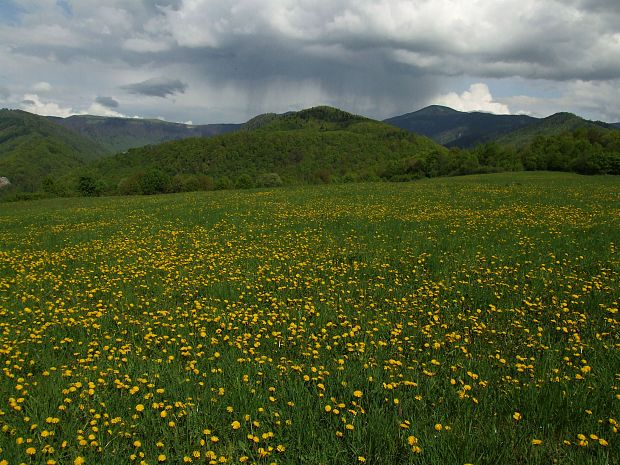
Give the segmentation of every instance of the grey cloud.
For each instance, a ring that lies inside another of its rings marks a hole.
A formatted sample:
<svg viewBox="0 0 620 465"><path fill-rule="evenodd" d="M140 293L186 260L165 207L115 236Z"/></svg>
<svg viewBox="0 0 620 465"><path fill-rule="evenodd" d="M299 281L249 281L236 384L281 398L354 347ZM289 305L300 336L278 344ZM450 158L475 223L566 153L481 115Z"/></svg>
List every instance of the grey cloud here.
<svg viewBox="0 0 620 465"><path fill-rule="evenodd" d="M119 106L119 102L113 98L112 97L98 96L95 101L95 102L100 104L105 107L112 109L113 108L118 108Z"/></svg>
<svg viewBox="0 0 620 465"><path fill-rule="evenodd" d="M543 80L557 84L579 80L605 82L620 78L620 46L614 38L620 22L620 3L616 0L479 0L473 9L470 3L447 0L333 0L329 2L265 0L145 0L133 2L122 0L83 0L71 2L73 17L64 16L54 1L16 0L22 7L21 26L0 24L0 44L6 44L13 57L37 58L44 68L82 68L89 79L68 77L68 87L82 90L82 95L112 95L120 88L135 96L176 97L174 106L148 99L147 103L124 95L123 108L130 112L147 111L184 120L204 121L211 114L232 114L237 121L257 113L310 103L328 103L379 118L425 105L434 96L458 89L444 87L456 81L469 84L489 78ZM158 78L135 82L149 75L182 76L182 79ZM64 102L64 106L78 108L77 99ZM295 101L295 86L305 90ZM97 75L108 66L105 78Z"/></svg>
<svg viewBox="0 0 620 465"><path fill-rule="evenodd" d="M21 103L24 105L30 106L31 105L36 105L36 102L32 100L28 99L25 99L24 101L23 99Z"/></svg>
<svg viewBox="0 0 620 465"><path fill-rule="evenodd" d="M177 79L162 78L152 78L144 81L123 86L121 88L131 93L164 98L169 95L173 95L179 93L184 93L188 87L187 84Z"/></svg>
<svg viewBox="0 0 620 465"><path fill-rule="evenodd" d="M5 100L9 98L11 94L9 90L10 89L0 86L0 100Z"/></svg>

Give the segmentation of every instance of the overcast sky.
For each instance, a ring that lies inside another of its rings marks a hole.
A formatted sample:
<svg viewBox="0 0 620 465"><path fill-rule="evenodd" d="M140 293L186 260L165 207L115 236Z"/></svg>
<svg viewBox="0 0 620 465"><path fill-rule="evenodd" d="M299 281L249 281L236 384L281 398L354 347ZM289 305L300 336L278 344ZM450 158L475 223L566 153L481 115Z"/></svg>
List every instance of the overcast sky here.
<svg viewBox="0 0 620 465"><path fill-rule="evenodd" d="M193 123L242 122L259 113L295 110L325 104L379 119L417 110L429 104L443 104L460 110L545 116L560 111L571 111L587 118L613 122L620 121L620 0L0 0L0 107L19 108L41 114L63 116L81 113L146 117Z"/></svg>

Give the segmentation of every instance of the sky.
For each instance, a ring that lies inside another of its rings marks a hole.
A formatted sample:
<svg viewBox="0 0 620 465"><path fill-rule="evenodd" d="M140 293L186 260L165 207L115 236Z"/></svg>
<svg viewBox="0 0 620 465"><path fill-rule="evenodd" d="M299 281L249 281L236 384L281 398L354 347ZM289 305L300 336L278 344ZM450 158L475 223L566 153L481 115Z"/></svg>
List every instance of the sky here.
<svg viewBox="0 0 620 465"><path fill-rule="evenodd" d="M0 107L17 108L44 115L65 116L76 114L154 118L197 124L243 122L262 112L283 112L327 104L378 120L414 111L433 103L461 110L544 117L565 110L590 119L612 122L620 121L620 0L0 0Z"/></svg>

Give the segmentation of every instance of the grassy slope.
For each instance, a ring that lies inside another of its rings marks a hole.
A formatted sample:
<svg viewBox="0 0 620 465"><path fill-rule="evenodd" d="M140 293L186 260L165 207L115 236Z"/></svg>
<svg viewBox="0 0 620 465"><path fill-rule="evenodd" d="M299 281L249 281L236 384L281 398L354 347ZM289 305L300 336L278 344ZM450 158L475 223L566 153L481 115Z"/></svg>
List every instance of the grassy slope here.
<svg viewBox="0 0 620 465"><path fill-rule="evenodd" d="M361 175L372 175L387 163L418 155L422 156L436 150L446 150L425 137L413 135L385 124L329 108L316 108L293 114L262 118L252 126L258 129L208 138L195 138L136 149L100 161L95 165L110 185L114 185L122 178L138 171L153 168L161 169L171 175L183 173L199 173L217 177L226 176L234 178L242 174L257 175L268 172L276 172L290 183L308 182L318 170L325 170L333 176L349 173Z"/></svg>
<svg viewBox="0 0 620 465"><path fill-rule="evenodd" d="M203 137L226 133L239 129L242 125L232 124L216 124L191 126L183 124L154 120L100 117L96 116L74 116L67 118L53 118L55 122L73 130L98 143L111 153L122 152L132 148L174 140L178 140L193 137Z"/></svg>
<svg viewBox="0 0 620 465"><path fill-rule="evenodd" d="M49 121L47 118L17 110L0 110L0 175L8 177L14 186L22 190L32 191L39 188L42 180L47 176L58 176L98 158L104 155L105 151L102 147L72 131Z"/></svg>
<svg viewBox="0 0 620 465"><path fill-rule="evenodd" d="M0 344L7 363L0 381L1 423L9 426L0 455L10 463L43 463L50 458L69 464L78 456L102 465L129 463L131 454L143 453L148 464L163 453L171 464L209 450L235 464L243 455L258 463L351 465L363 457L367 464L615 464L620 447L610 419L618 419L618 314L620 271L617 230L620 226L620 177L582 177L559 173L512 173L395 184L382 183L138 197L52 200L6 205L0 218L0 315L4 324ZM92 434L103 449L78 444L79 437ZM258 448L274 447L271 456L259 460ZM415 454L407 439L413 435L422 451ZM40 453L43 444L55 445L52 456ZM588 447L577 447L579 434L587 436ZM9 399L24 398L21 412ZM41 430L56 432L42 441ZM35 457L26 456L27 447L35 447ZM59 424L47 424L47 417L59 418ZM247 439L248 434L257 435L258 445ZM604 447L591 434L608 442Z"/></svg>

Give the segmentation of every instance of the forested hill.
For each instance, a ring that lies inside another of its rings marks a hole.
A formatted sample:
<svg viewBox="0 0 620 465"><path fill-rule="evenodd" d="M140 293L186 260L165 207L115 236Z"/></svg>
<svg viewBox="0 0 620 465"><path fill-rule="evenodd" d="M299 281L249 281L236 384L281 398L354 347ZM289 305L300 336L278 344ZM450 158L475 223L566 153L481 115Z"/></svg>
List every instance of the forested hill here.
<svg viewBox="0 0 620 465"><path fill-rule="evenodd" d="M523 115L501 115L479 112L461 112L448 107L433 105L414 112L386 119L385 122L408 131L425 135L437 142L448 147L455 147L466 148L495 139L500 136L533 123L537 119Z"/></svg>
<svg viewBox="0 0 620 465"><path fill-rule="evenodd" d="M56 123L71 129L101 145L110 153L122 152L132 148L174 140L179 140L192 137L206 137L230 132L240 129L242 125L238 124L222 124L192 125L145 119L105 117L82 115L76 115L66 118L50 118Z"/></svg>
<svg viewBox="0 0 620 465"><path fill-rule="evenodd" d="M562 112L540 119L529 125L498 138L494 141L501 145L507 145L520 148L532 143L539 136L545 137L554 136L574 131L578 129L609 129L614 127L606 123L589 121L571 113Z"/></svg>
<svg viewBox="0 0 620 465"><path fill-rule="evenodd" d="M18 110L10 110L2 109L0 113L0 176L8 178L14 189L25 191L33 191L41 189L44 179L60 176L106 154L106 150L96 143L69 129L60 126L43 117Z"/></svg>
<svg viewBox="0 0 620 465"><path fill-rule="evenodd" d="M130 193L144 189L145 177L165 177L174 183L197 182L213 182L217 187L250 186L328 182L335 180L351 181L365 179L375 179L391 167L413 159L423 159L434 152L447 153L446 149L425 137L411 134L383 123L327 107L319 107L283 115L271 115L254 126L258 128L209 138L194 138L135 149L99 161L92 166L109 190Z"/></svg>

